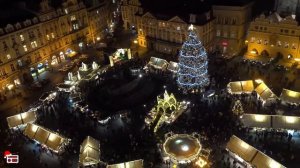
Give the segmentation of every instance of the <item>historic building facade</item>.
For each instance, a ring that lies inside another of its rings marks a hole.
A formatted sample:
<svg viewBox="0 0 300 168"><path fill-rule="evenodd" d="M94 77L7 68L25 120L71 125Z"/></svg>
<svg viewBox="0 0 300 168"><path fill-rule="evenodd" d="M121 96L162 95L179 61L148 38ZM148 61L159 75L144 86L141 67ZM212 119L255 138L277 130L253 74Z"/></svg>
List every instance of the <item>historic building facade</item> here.
<svg viewBox="0 0 300 168"><path fill-rule="evenodd" d="M215 29L215 49L224 55L231 56L237 55L241 50L241 49L245 47L246 34L251 20L251 14L253 2L250 2L245 4L235 6L215 5L213 7L213 14L216 19L214 23Z"/></svg>
<svg viewBox="0 0 300 168"><path fill-rule="evenodd" d="M69 57L73 56L82 49L83 49L89 44L102 37L105 27L107 27L107 20L109 20L106 2L94 3L92 7L87 8L82 2L78 3L77 0L69 0L63 3L61 8L57 9L53 9L49 4L48 0L43 0L40 4L40 10L35 18L28 18L26 21L10 24L3 28L0 28L0 83L1 89L8 89L26 82L30 81L33 77L37 76L50 66L56 67L55 66Z"/></svg>
<svg viewBox="0 0 300 168"><path fill-rule="evenodd" d="M124 23L124 25L123 25L126 30L129 29L134 28L136 27L136 23L137 21L135 15L140 9L141 11L141 5L139 1L140 0L126 0L122 1L121 11L122 15L122 19Z"/></svg>
<svg viewBox="0 0 300 168"><path fill-rule="evenodd" d="M295 60L298 61L300 60L299 53L300 52L299 48L300 40L299 42L300 36L300 28L297 21L291 15L285 18L281 18L278 13L274 13L268 16L261 15L253 21L252 21L250 26L249 31L247 38L248 46L247 57L266 58L273 58L278 56L282 56L284 60L289 61Z"/></svg>

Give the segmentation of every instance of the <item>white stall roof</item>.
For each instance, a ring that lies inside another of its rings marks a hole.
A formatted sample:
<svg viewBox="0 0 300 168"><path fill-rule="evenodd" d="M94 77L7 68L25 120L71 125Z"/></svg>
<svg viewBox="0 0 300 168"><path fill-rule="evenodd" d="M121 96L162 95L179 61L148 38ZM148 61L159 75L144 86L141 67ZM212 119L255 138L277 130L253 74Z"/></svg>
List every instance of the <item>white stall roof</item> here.
<svg viewBox="0 0 300 168"><path fill-rule="evenodd" d="M269 128L273 127L271 125L271 115L254 114L243 114L240 119L244 126L249 127L254 127L265 128Z"/></svg>
<svg viewBox="0 0 300 168"><path fill-rule="evenodd" d="M260 85L256 87L255 90L259 96L263 101L265 101L269 99L276 99L277 97L268 87L265 83L261 82L263 83L259 84Z"/></svg>
<svg viewBox="0 0 300 168"><path fill-rule="evenodd" d="M79 162L84 165L91 165L96 164L100 162L100 142L97 140L89 136L83 141L83 142L80 147L80 149Z"/></svg>
<svg viewBox="0 0 300 168"><path fill-rule="evenodd" d="M241 81L231 82L228 84L228 88L231 93L236 94L247 93L251 93L254 89L253 81L252 80L249 80L245 81Z"/></svg>
<svg viewBox="0 0 300 168"><path fill-rule="evenodd" d="M299 104L300 102L300 92L298 92L286 89L283 89L281 94L280 99L286 102L291 103Z"/></svg>
<svg viewBox="0 0 300 168"><path fill-rule="evenodd" d="M30 111L18 114L13 116L7 117L7 120L9 128L17 127L17 126L25 124L34 122L37 118L36 119L36 114L35 110L31 110L33 111Z"/></svg>
<svg viewBox="0 0 300 168"><path fill-rule="evenodd" d="M122 163L110 165L106 165L108 166L105 168L143 168L143 161L141 158L140 160L136 160Z"/></svg>
<svg viewBox="0 0 300 168"><path fill-rule="evenodd" d="M175 62L170 61L167 69L170 71L175 72L177 72L179 68L178 64L179 63Z"/></svg>

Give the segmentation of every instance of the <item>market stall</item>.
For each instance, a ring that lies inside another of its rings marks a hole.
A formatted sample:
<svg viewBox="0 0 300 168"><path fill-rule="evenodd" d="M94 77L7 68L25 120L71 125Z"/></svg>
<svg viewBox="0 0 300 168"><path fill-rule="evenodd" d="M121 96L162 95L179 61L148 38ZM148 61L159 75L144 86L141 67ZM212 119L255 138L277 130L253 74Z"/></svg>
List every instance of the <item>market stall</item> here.
<svg viewBox="0 0 300 168"><path fill-rule="evenodd" d="M250 127L267 128L272 128L271 122L272 118L272 116L270 115L254 114L243 114L240 119L244 126L246 127Z"/></svg>
<svg viewBox="0 0 300 168"><path fill-rule="evenodd" d="M152 67L155 69L166 70L169 64L165 59L163 59L155 57L151 57L147 65L147 66Z"/></svg>
<svg viewBox="0 0 300 168"><path fill-rule="evenodd" d="M235 159L246 166L246 167L265 168L285 168L285 167L276 161L264 154L260 151L255 148L242 140L234 135L230 138L230 139L226 146L226 150L229 151L230 155Z"/></svg>
<svg viewBox="0 0 300 168"><path fill-rule="evenodd" d="M268 87L264 82L263 82L259 84L255 89L256 92L260 98L263 103L264 103L268 100L273 100L278 98Z"/></svg>
<svg viewBox="0 0 300 168"><path fill-rule="evenodd" d="M178 63L176 62L174 62L170 61L168 66L167 69L172 72L175 73L177 73L179 69Z"/></svg>
<svg viewBox="0 0 300 168"><path fill-rule="evenodd" d="M281 95L280 94L280 99L284 102L292 104L300 104L300 92L298 92L286 89L283 89Z"/></svg>
<svg viewBox="0 0 300 168"><path fill-rule="evenodd" d="M254 89L254 85L252 80L248 80L246 81L241 81L231 82L227 85L227 89L230 94L237 94L248 93L252 93L252 92Z"/></svg>
<svg viewBox="0 0 300 168"><path fill-rule="evenodd" d="M63 148L63 146L67 144L69 141L69 140L54 132L46 129L38 125L28 123L23 134L29 138L34 140L42 145L48 149L49 149L57 153L60 152L62 152Z"/></svg>
<svg viewBox="0 0 300 168"><path fill-rule="evenodd" d="M141 159L137 160L121 163L117 164L107 165L106 168L143 168L143 160Z"/></svg>
<svg viewBox="0 0 300 168"><path fill-rule="evenodd" d="M13 116L7 117L8 127L10 128L14 128L24 126L29 123L31 123L35 122L37 118L36 115L36 109L32 109L27 112L21 113Z"/></svg>
<svg viewBox="0 0 300 168"><path fill-rule="evenodd" d="M83 142L80 147L79 162L80 165L84 166L88 166L98 164L100 161L100 142L97 140L89 136L87 136L87 137Z"/></svg>
<svg viewBox="0 0 300 168"><path fill-rule="evenodd" d="M110 66L115 66L113 65L124 60L130 60L132 57L131 53L131 49L127 49L119 48L121 49L117 49L117 51L110 56L109 55Z"/></svg>

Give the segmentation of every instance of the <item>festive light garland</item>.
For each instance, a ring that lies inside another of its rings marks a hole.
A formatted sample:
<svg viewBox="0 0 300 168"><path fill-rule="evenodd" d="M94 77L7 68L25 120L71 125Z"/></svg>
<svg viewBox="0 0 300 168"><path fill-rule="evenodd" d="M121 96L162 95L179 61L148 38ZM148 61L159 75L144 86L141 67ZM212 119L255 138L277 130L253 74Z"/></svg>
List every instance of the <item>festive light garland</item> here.
<svg viewBox="0 0 300 168"><path fill-rule="evenodd" d="M179 53L179 69L177 78L177 82L178 86L186 92L194 91L197 90L201 90L210 84L209 79L207 68L208 69L207 53L204 47L194 31L192 25L190 29L189 27L189 34L186 42L183 43L181 50Z"/></svg>

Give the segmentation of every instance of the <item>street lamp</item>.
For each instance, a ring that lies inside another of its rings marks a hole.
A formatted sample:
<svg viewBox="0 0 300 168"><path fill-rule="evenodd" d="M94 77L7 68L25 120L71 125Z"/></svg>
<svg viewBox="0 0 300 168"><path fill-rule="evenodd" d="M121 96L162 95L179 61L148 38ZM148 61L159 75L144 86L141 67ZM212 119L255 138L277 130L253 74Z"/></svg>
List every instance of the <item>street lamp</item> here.
<svg viewBox="0 0 300 168"><path fill-rule="evenodd" d="M136 44L139 42L136 40L133 41L135 45Z"/></svg>

